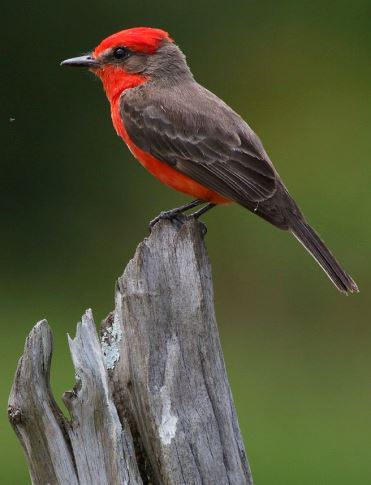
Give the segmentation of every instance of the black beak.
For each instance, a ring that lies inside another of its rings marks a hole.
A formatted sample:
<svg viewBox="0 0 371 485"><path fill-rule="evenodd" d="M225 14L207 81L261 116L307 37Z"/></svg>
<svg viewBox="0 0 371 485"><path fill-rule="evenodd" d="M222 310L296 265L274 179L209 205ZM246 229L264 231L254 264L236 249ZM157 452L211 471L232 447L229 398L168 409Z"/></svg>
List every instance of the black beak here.
<svg viewBox="0 0 371 485"><path fill-rule="evenodd" d="M69 59L63 61L60 65L63 66L65 65L75 67L86 67L88 68L99 67L100 65L99 61L95 59L90 55L85 55L87 56L82 56Z"/></svg>

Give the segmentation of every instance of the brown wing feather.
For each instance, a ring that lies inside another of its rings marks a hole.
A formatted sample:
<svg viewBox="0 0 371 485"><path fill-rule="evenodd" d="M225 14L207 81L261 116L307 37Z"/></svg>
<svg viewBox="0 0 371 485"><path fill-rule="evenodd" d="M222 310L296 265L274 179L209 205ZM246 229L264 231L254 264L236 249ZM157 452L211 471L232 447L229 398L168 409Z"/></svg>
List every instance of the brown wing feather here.
<svg viewBox="0 0 371 485"><path fill-rule="evenodd" d="M224 103L210 92L193 82L178 88L164 91L160 86L143 85L124 94L121 100L121 113L125 127L131 139L138 147L209 188L251 209L257 204L272 197L277 188L277 176L258 138L245 122Z"/></svg>

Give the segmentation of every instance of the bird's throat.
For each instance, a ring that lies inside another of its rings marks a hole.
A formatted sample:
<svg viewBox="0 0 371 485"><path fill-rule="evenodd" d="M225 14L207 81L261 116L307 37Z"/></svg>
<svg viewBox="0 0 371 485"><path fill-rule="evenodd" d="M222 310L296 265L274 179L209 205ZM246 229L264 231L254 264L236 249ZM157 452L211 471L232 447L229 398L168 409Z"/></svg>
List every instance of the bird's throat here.
<svg viewBox="0 0 371 485"><path fill-rule="evenodd" d="M125 90L130 89L144 83L147 79L146 77L138 74L128 73L117 67L108 66L100 69L96 69L95 73L102 81L105 92L112 108L117 102L120 96Z"/></svg>

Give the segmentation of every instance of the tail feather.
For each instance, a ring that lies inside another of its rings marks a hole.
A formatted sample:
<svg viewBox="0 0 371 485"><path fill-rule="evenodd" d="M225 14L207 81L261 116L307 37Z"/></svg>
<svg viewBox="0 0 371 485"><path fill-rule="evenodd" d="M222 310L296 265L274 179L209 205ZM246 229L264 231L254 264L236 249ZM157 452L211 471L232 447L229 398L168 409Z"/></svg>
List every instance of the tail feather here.
<svg viewBox="0 0 371 485"><path fill-rule="evenodd" d="M325 272L336 287L340 291L347 294L359 291L358 287L354 280L345 272L318 235L305 220L299 217L294 217L296 218L290 221L290 230L296 238L307 250L313 257Z"/></svg>

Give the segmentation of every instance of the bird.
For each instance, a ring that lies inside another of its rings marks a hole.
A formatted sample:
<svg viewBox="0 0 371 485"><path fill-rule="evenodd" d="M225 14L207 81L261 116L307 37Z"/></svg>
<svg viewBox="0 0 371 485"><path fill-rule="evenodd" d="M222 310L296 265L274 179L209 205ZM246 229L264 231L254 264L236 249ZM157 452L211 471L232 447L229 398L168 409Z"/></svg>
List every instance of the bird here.
<svg viewBox="0 0 371 485"><path fill-rule="evenodd" d="M196 198L193 202L162 213L152 221L152 225L162 218L173 218L192 208L205 204L191 215L198 217L217 205L233 202L249 210L280 229L290 232L301 243L317 262L340 292L347 294L359 291L356 283L337 261L320 237L309 224L284 184L258 137L246 122L227 104L196 81L189 67L185 56L168 32L161 29L148 27L136 27L120 31L109 36L99 43L95 49L85 55L64 60L60 65L87 68L101 80L110 105L113 126L134 156L152 175L171 188Z"/></svg>

